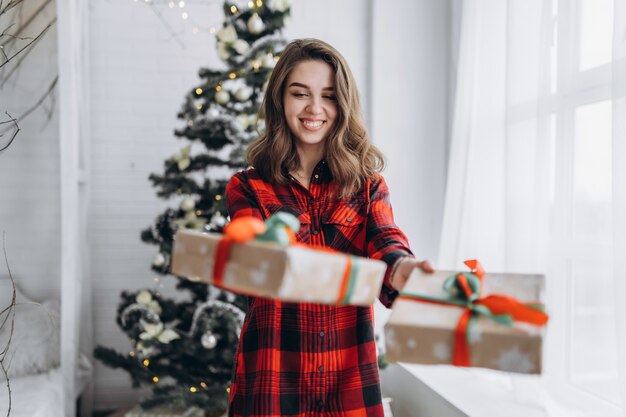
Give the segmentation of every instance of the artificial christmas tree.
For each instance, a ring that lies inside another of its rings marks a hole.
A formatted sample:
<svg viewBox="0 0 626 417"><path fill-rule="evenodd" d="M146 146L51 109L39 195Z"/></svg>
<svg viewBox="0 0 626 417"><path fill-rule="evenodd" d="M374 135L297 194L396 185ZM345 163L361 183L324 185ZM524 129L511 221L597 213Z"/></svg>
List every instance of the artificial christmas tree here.
<svg viewBox="0 0 626 417"><path fill-rule="evenodd" d="M163 173L149 176L160 198L176 199L178 207L165 210L152 226L143 231L141 237L144 242L156 245L158 249L152 263L152 269L162 275L169 275L173 237L176 230L185 228L203 231L220 232L227 221L224 196L225 187L231 174L245 166L243 155L246 147L264 129L257 117L267 80L286 43L280 33L290 12L288 0L258 0L245 2L226 1L224 5L225 19L222 29L216 32L218 53L227 69L200 69L201 82L188 93L178 117L184 121L183 127L174 133L187 142L178 153L165 161ZM235 350L245 307L245 298L202 284L180 279L176 287L187 294L188 298L167 299L157 291L123 292L117 315L117 323L130 339L133 350L127 354L121 354L112 349L98 346L94 356L110 367L121 368L129 373L134 386L153 385L153 396L141 403L144 409L165 403L182 409L195 406L207 411L225 410Z"/></svg>

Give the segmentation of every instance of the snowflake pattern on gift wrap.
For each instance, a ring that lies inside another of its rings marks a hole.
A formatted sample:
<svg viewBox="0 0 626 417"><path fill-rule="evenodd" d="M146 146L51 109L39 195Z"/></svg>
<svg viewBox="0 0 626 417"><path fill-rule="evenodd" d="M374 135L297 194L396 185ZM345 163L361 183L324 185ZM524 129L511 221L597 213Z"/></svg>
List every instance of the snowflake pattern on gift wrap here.
<svg viewBox="0 0 626 417"><path fill-rule="evenodd" d="M389 346L397 346L396 334L394 329L392 328L387 328L385 335L386 339L386 344Z"/></svg>
<svg viewBox="0 0 626 417"><path fill-rule="evenodd" d="M269 269L269 261L262 261L258 269L252 269L249 271L252 282L257 285L261 285L266 283Z"/></svg>
<svg viewBox="0 0 626 417"><path fill-rule="evenodd" d="M411 338L407 340L407 347L412 350L413 350L417 347L417 343L415 339Z"/></svg>
<svg viewBox="0 0 626 417"><path fill-rule="evenodd" d="M450 344L445 342L438 342L432 345L432 355L437 359L443 361L449 361L452 357L452 348Z"/></svg>
<svg viewBox="0 0 626 417"><path fill-rule="evenodd" d="M498 370L510 372L529 373L533 371L535 367L528 354L522 352L517 346L509 350L500 352L500 356L495 363Z"/></svg>

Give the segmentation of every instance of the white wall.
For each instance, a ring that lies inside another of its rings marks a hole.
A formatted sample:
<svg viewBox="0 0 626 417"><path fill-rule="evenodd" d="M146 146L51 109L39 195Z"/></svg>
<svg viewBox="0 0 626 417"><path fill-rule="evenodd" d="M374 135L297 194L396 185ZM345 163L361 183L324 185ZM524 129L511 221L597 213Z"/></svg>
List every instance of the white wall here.
<svg viewBox="0 0 626 417"><path fill-rule="evenodd" d="M26 294L35 299L58 298L60 291L60 243L59 152L58 111L53 100L46 100L44 105L19 124L21 130L11 146L0 154L0 247L3 231L5 236L7 255L12 274ZM16 72L0 91L0 120L6 120L5 111L17 118L37 102L50 85L57 73L56 27L54 25L34 47ZM34 38L55 16L55 2L51 2L20 36ZM33 1L24 3L23 15L26 20L44 1ZM0 277L8 276L3 255L0 251ZM51 121L47 121L48 116L44 110L51 106L53 111ZM4 137L0 139L1 148L11 132L6 132ZM4 68L13 68L12 63ZM23 47L27 42L19 42ZM7 126L1 125L2 131Z"/></svg>

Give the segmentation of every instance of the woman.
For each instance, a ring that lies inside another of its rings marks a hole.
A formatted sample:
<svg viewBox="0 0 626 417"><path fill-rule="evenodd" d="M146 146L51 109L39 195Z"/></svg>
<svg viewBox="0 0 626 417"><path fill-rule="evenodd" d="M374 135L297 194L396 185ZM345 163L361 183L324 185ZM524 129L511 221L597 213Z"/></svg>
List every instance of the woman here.
<svg viewBox="0 0 626 417"><path fill-rule="evenodd" d="M252 167L233 176L226 189L227 207L232 220L240 216L255 216L264 220L277 211L287 211L298 217L302 226L297 236L298 241L332 248L339 251L385 261L388 267L379 299L389 308L415 266L430 273L433 269L427 261L417 262L413 257L406 237L394 223L387 186L378 172L384 167L383 156L371 143L364 128L355 81L344 59L333 47L319 40L304 39L291 42L284 51L270 78L262 110L266 125L265 133L248 148L247 161ZM334 306L305 303L290 303L262 298L250 298L249 308L240 337L229 401L229 416L383 416L374 332L372 307Z"/></svg>

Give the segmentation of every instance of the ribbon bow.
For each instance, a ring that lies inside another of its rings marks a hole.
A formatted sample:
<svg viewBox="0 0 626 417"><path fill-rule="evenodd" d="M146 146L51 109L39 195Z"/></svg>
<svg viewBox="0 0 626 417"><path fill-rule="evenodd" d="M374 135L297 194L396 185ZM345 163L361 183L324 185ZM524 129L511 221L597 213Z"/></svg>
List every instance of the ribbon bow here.
<svg viewBox="0 0 626 417"><path fill-rule="evenodd" d="M253 240L278 243L283 246L301 246L331 253L339 253L331 248L314 245L305 245L297 242L296 235L300 228L300 223L297 217L289 213L283 212L277 212L271 216L264 222L256 217L244 216L234 220L225 227L223 237L219 242L216 252L213 272L214 284L218 286L223 286L224 271L233 243L243 243ZM347 304L354 291L358 267L357 258L348 255L339 294L336 301L339 304Z"/></svg>
<svg viewBox="0 0 626 417"><path fill-rule="evenodd" d="M398 298L412 301L433 303L443 305L458 306L464 309L455 329L455 336L453 362L454 366L471 366L468 338L468 330L479 315L483 315L503 325L512 326L515 321L524 322L538 326L544 326L548 320L547 314L543 310L543 305L537 303L525 304L508 295L494 294L482 297L483 278L485 273L483 268L477 260L469 260L464 262L470 269L471 273L458 273L449 277L444 281L443 288L449 294L449 298L440 298L417 294L402 292Z"/></svg>

